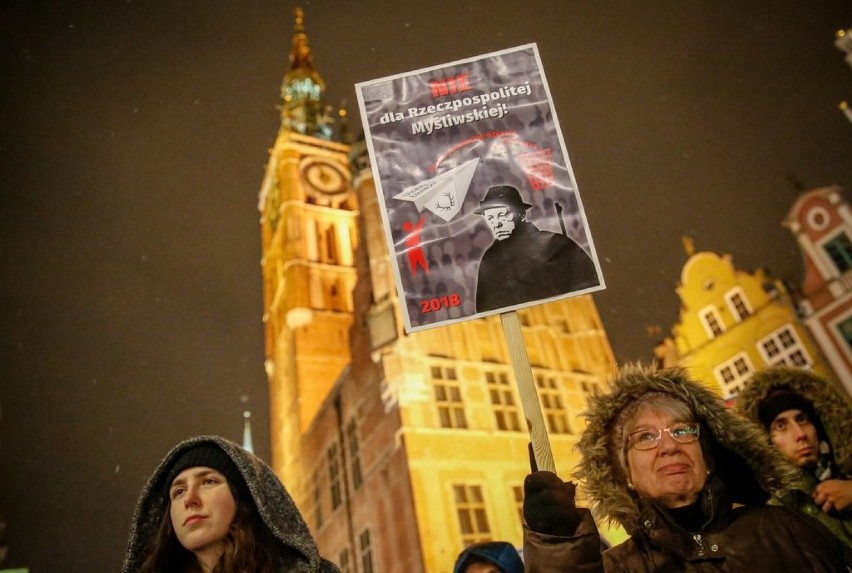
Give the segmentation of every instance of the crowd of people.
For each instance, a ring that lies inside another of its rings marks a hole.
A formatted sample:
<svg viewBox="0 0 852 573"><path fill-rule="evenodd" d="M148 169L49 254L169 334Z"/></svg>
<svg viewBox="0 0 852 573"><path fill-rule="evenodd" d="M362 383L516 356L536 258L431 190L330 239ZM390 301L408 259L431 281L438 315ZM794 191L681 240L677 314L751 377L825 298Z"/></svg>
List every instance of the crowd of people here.
<svg viewBox="0 0 852 573"><path fill-rule="evenodd" d="M782 504L803 472L786 460L775 439L761 426L726 407L722 399L681 369L654 370L633 366L621 370L608 393L593 397L587 414L588 426L577 444L582 457L575 476L584 487L589 509L574 504L574 486L547 472L535 472L526 479L524 500L527 525L524 542L525 570L539 572L751 571L842 572L852 567L852 549L828 528L802 510ZM626 542L600 553L597 528L593 517L621 525L630 536ZM842 519L833 502L826 502L825 509Z"/></svg>
<svg viewBox="0 0 852 573"><path fill-rule="evenodd" d="M523 559L517 548L503 540L467 546L458 556L452 573L769 571L774 572L852 572L852 409L847 395L810 371L780 367L759 371L739 396L736 409L727 408L721 398L680 368L661 369L628 364L616 374L607 392L592 396L586 414L588 424L577 445L582 457L574 476L583 494L584 507L576 502L577 485L546 471L534 471L525 480ZM266 463L234 443L217 436L199 436L180 443L167 454L143 487L134 515L122 573L337 572L337 566L320 556L309 529L282 483ZM608 549L602 543L596 523L619 524L630 536L624 543Z"/></svg>

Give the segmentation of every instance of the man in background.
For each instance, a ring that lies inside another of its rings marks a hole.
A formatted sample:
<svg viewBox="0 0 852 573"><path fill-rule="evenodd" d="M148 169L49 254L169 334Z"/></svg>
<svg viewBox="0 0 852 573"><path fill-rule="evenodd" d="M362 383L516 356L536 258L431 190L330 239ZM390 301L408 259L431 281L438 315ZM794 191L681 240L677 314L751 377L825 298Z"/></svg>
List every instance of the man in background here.
<svg viewBox="0 0 852 573"><path fill-rule="evenodd" d="M802 470L802 475L795 488L778 501L784 505L797 509L819 520L848 545L852 547L852 473L852 406L847 396L832 384L807 370L784 367L772 367L757 372L737 398L738 408L746 417L762 425L768 433L771 442L784 457Z"/></svg>

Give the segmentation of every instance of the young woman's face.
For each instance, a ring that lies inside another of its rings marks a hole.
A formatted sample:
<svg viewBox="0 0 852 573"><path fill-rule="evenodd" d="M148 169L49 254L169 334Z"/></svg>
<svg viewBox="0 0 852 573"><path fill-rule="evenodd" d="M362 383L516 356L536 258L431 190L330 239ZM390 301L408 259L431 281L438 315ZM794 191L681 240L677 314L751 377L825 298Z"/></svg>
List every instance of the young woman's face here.
<svg viewBox="0 0 852 573"><path fill-rule="evenodd" d="M652 449L642 450L631 447L627 453L629 476L636 490L641 496L657 500L666 507L673 508L689 505L696 500L706 481L707 470L700 444L697 440L691 443L678 443L667 431L662 431L658 445ZM678 419L668 412L645 406L638 411L631 433L654 432L670 427L676 423L690 421Z"/></svg>
<svg viewBox="0 0 852 573"><path fill-rule="evenodd" d="M177 475L170 487L170 518L175 533L182 546L195 554L202 563L216 563L223 550L222 542L236 514L236 503L226 479L222 474L208 467L198 466L186 469Z"/></svg>

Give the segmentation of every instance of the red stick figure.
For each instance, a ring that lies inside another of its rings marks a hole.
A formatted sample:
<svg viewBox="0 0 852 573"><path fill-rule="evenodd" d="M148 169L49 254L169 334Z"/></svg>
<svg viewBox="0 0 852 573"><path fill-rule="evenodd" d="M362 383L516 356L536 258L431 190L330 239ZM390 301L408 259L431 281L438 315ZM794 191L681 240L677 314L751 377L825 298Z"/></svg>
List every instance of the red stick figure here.
<svg viewBox="0 0 852 573"><path fill-rule="evenodd" d="M420 242L420 238L425 219L424 215L416 225L408 221L403 223L402 228L407 234L405 241L411 275L416 277L417 265L421 266L424 272L428 275L429 271L428 265Z"/></svg>

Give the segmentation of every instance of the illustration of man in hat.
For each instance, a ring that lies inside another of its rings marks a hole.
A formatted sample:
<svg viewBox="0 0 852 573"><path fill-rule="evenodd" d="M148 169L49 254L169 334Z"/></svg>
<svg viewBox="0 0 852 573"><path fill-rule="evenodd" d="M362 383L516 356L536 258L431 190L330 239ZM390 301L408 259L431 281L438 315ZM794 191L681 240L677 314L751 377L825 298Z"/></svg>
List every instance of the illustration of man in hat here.
<svg viewBox="0 0 852 573"><path fill-rule="evenodd" d="M482 215L495 239L485 252L480 262L476 292L476 311L480 312L552 297L598 285L599 279L592 258L572 239L565 235L541 230L526 220L527 210L533 206L524 202L517 188L508 185L490 187L475 213Z"/></svg>

